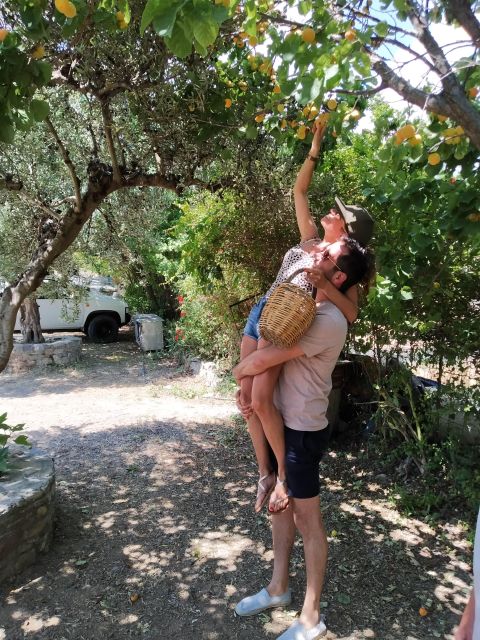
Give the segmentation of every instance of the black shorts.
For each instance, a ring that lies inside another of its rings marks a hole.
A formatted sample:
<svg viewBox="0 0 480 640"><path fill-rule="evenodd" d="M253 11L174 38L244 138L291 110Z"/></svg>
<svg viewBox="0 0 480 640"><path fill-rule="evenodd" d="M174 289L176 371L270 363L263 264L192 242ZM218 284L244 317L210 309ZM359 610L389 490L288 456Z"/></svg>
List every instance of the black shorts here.
<svg viewBox="0 0 480 640"><path fill-rule="evenodd" d="M328 447L331 431L331 427L327 427L317 431L299 431L285 427L286 468L288 492L291 497L302 499L311 498L317 496L320 490L319 473L319 464ZM270 449L270 455L274 469L276 469L276 461L272 451Z"/></svg>

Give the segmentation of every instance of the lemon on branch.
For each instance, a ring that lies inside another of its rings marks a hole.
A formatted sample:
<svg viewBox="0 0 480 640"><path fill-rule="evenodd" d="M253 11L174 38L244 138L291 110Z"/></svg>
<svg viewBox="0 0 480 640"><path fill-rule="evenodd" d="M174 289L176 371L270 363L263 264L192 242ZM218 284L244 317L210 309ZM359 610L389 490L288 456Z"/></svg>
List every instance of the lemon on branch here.
<svg viewBox="0 0 480 640"><path fill-rule="evenodd" d="M74 18L76 16L77 12L75 5L69 0L55 0L55 6L58 11L66 17L70 19Z"/></svg>
<svg viewBox="0 0 480 640"><path fill-rule="evenodd" d="M315 42L315 31L312 27L307 27L302 31L301 36L303 41L309 44L311 44Z"/></svg>

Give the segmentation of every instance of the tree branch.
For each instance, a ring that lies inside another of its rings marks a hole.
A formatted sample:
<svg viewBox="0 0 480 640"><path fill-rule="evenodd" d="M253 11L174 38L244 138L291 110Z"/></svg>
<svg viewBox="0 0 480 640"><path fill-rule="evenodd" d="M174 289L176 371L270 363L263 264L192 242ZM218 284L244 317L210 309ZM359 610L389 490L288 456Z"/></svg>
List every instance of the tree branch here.
<svg viewBox="0 0 480 640"><path fill-rule="evenodd" d="M442 84L445 86L453 87L457 82L452 71L452 69L441 48L433 37L428 27L428 24L424 15L422 15L420 10L412 0L407 0L407 6L409 7L408 16L415 30L416 36L419 41L424 47L431 59L436 72L442 79Z"/></svg>
<svg viewBox="0 0 480 640"><path fill-rule="evenodd" d="M476 47L480 47L480 23L472 10L472 6L469 0L444 0L444 4L448 10L460 24L472 39Z"/></svg>
<svg viewBox="0 0 480 640"><path fill-rule="evenodd" d="M432 71L437 72L437 71L433 64L429 61L424 58L429 54L427 53L421 54L415 51L408 46L399 41L395 39L385 38L382 43L390 44L403 50L411 54L413 59L420 60Z"/></svg>
<svg viewBox="0 0 480 640"><path fill-rule="evenodd" d="M446 101L440 96L436 94L430 94L415 88L407 81L392 70L383 59L370 52L372 59L372 67L382 80L383 85L394 90L404 99L422 109L451 116L451 112Z"/></svg>
<svg viewBox="0 0 480 640"><path fill-rule="evenodd" d="M4 189L12 191L20 191L23 187L22 181L14 181L12 175L8 174L4 177L0 177L0 189Z"/></svg>
<svg viewBox="0 0 480 640"><path fill-rule="evenodd" d="M110 110L110 106L107 100L103 99L101 102L101 108L108 150L112 163L113 177L114 183L121 184L121 176L115 147L113 137L112 128L113 124L112 119L112 115Z"/></svg>
<svg viewBox="0 0 480 640"><path fill-rule="evenodd" d="M47 117L46 122L47 126L54 138L71 176L74 188L76 205L79 210L81 203L80 181L76 173L75 167L71 159L68 151L65 147L58 134L49 117Z"/></svg>

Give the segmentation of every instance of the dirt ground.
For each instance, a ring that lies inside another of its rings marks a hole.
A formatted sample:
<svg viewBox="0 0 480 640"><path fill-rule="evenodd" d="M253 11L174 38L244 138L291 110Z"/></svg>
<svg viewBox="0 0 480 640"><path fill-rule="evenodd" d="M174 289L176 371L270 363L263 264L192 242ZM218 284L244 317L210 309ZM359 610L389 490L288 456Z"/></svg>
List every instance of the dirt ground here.
<svg viewBox="0 0 480 640"><path fill-rule="evenodd" d="M232 610L239 598L266 585L272 555L268 516L253 513L256 473L247 433L236 419L231 390L213 392L199 379L187 375L171 361L144 356L128 335L115 345L84 345L83 359L77 365L34 375L0 376L0 412L8 411L9 422L24 422L32 440L55 458L57 478L57 510L55 534L51 549L37 564L0 588L0 640L38 639L64 640L196 638L204 640L275 638L292 622L300 607L305 576L300 543L296 543L292 561L293 604L288 609L246 619L237 618ZM387 496L388 477L383 472L381 460L373 460L367 444L334 445L322 467L322 504L330 545L329 565L322 605L329 629L327 639L430 640L434 638L451 639L471 581L471 549L461 526L449 521L433 527L417 519L400 516ZM429 612L419 616L420 606Z"/></svg>

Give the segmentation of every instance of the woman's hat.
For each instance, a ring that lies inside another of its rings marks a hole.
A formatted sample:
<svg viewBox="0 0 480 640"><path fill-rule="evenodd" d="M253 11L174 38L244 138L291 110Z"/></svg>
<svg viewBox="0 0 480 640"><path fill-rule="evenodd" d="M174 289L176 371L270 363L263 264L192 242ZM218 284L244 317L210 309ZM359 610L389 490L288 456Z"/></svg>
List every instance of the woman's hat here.
<svg viewBox="0 0 480 640"><path fill-rule="evenodd" d="M335 201L345 221L349 236L353 238L363 246L367 246L372 237L373 233L374 221L366 209L356 205L347 205L337 196L335 196Z"/></svg>

